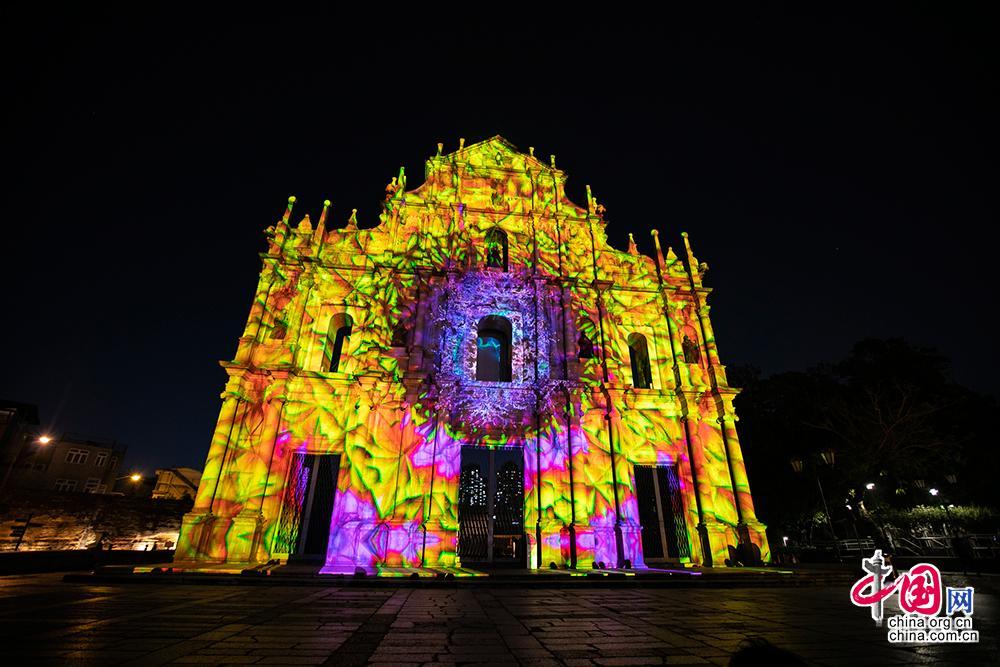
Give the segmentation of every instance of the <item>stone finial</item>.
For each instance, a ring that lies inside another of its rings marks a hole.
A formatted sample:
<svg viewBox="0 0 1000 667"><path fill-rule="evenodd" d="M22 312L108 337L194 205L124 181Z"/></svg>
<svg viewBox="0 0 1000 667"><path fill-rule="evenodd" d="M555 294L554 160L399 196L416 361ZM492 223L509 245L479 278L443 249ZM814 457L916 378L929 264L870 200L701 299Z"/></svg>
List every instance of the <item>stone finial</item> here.
<svg viewBox="0 0 1000 667"><path fill-rule="evenodd" d="M297 227L297 231L304 233L308 233L312 232L312 226L310 217L308 213L304 215Z"/></svg>
<svg viewBox="0 0 1000 667"><path fill-rule="evenodd" d="M318 223L318 227L324 226L325 224L329 209L331 206L331 200L327 199L323 201L323 206Z"/></svg>
<svg viewBox="0 0 1000 667"><path fill-rule="evenodd" d="M358 210L353 208L347 224L347 229L357 229L357 220L356 215Z"/></svg>
<svg viewBox="0 0 1000 667"><path fill-rule="evenodd" d="M296 201L296 197L293 195L288 198L286 210L282 218L282 221L287 224L293 209L294 205Z"/></svg>
<svg viewBox="0 0 1000 667"><path fill-rule="evenodd" d="M460 150L464 149L465 143L465 139L464 137L460 137L459 142L459 150Z"/></svg>
<svg viewBox="0 0 1000 667"><path fill-rule="evenodd" d="M534 157L535 146L529 146L529 153L530 157Z"/></svg>
<svg viewBox="0 0 1000 667"><path fill-rule="evenodd" d="M628 234L629 242L629 246L628 250L630 254L634 255L638 255L639 253L633 234L631 232Z"/></svg>
<svg viewBox="0 0 1000 667"><path fill-rule="evenodd" d="M697 287L701 287L701 275L704 270L701 264L695 256L687 232L681 233L685 247L688 263L688 269L691 276L692 283Z"/></svg>
<svg viewBox="0 0 1000 667"><path fill-rule="evenodd" d="M319 219L314 232L313 243L318 245L321 242L325 235L325 225L328 212L331 205L330 200L324 200L323 207Z"/></svg>
<svg viewBox="0 0 1000 667"><path fill-rule="evenodd" d="M554 155L550 155L550 165L552 169L556 169L556 156Z"/></svg>
<svg viewBox="0 0 1000 667"><path fill-rule="evenodd" d="M437 154L436 154L439 158L442 154L443 148L443 143L438 141L437 146Z"/></svg>
<svg viewBox="0 0 1000 667"><path fill-rule="evenodd" d="M694 268L699 266L699 262L693 252L688 233L686 232L681 232L687 256L691 267Z"/></svg>
<svg viewBox="0 0 1000 667"><path fill-rule="evenodd" d="M654 246L655 258L661 271L665 268L665 263L659 239L658 230L653 228L650 233L653 238Z"/></svg>

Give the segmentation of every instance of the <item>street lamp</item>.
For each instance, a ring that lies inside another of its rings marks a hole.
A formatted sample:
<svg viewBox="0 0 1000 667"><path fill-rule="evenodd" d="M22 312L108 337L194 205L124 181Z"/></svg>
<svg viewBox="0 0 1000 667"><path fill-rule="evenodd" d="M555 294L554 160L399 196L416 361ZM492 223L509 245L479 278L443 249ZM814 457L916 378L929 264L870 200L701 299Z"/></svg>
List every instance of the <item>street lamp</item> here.
<svg viewBox="0 0 1000 667"><path fill-rule="evenodd" d="M5 489L9 478L13 469L21 457L27 444L27 434L25 434L21 446L14 455L1 483L0 484L0 493ZM43 434L33 441L36 445L44 446L48 444L52 441L51 437Z"/></svg>
<svg viewBox="0 0 1000 667"><path fill-rule="evenodd" d="M839 541L836 535L819 475L818 469L814 464L812 467L829 527L834 540L834 549L838 562L842 562L839 545ZM834 453L832 449L827 449L820 452L820 457L824 464L832 467L834 462ZM802 473L804 466L804 461L800 458L796 457L791 459L790 463L794 471L798 474Z"/></svg>
<svg viewBox="0 0 1000 667"><path fill-rule="evenodd" d="M132 472L132 473L118 477L116 477L114 481L118 481L128 479L134 483L141 481L143 477L140 473L136 472Z"/></svg>
<svg viewBox="0 0 1000 667"><path fill-rule="evenodd" d="M865 485L865 488L870 491L874 489L875 488L875 484L871 482L870 482Z"/></svg>
<svg viewBox="0 0 1000 667"><path fill-rule="evenodd" d="M132 472L132 473L114 478L114 483L123 480L128 480L137 488L138 483L142 481L143 477L140 473L136 472ZM112 484L113 489L117 484Z"/></svg>
<svg viewBox="0 0 1000 667"><path fill-rule="evenodd" d="M955 531L953 524L953 520L950 512L950 508L953 507L944 496L941 496L940 490L936 488L930 488L929 492L931 496L937 498L939 495L943 505L947 519L947 526L951 526L954 533Z"/></svg>

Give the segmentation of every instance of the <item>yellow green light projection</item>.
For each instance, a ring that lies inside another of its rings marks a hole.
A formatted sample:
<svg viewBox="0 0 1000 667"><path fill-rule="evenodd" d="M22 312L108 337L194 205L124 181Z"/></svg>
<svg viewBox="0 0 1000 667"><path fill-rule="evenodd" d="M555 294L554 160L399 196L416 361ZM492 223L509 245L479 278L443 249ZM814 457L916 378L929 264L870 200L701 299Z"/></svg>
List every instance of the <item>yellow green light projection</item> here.
<svg viewBox="0 0 1000 667"><path fill-rule="evenodd" d="M293 197L279 223L267 230L268 247L251 311L234 359L222 364L229 376L195 506L184 520L176 559L187 564L246 564L298 557L318 558L327 573L379 572L393 567L456 567L486 561L512 560L533 567L644 567L668 562L722 565L737 544L754 544L766 561L769 555L764 529L755 516L735 424L733 397L715 343L702 278L708 266L698 261L684 235L685 263L652 232L653 256L641 255L633 239L626 253L607 245L603 208L588 191L586 208L566 198L564 172L498 137L428 159L424 184L408 191L403 170L389 183L378 225L360 229L355 211L340 229L328 229L329 200L314 226L308 215L292 225Z"/></svg>

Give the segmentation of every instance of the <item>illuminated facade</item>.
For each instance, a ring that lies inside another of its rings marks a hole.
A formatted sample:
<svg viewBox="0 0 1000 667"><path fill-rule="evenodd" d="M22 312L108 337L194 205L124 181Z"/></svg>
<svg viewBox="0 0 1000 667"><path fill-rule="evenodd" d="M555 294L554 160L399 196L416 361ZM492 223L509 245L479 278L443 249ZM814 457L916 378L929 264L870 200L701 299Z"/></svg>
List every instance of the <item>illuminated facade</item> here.
<svg viewBox="0 0 1000 667"><path fill-rule="evenodd" d="M442 567L506 562L534 567L650 566L663 561L723 565L734 545L752 543L769 559L764 527L756 519L735 425L734 396L717 353L702 278L707 266L697 261L684 234L685 263L652 232L653 257L608 246L602 208L588 191L586 208L566 199L564 172L496 138L429 158L423 185L408 191L404 170L388 186L379 225L360 229L354 213L341 229L327 229L328 201L315 225L307 216L292 225L292 198L282 219L267 231L268 246L252 309L234 360L222 364L230 376L195 504L183 523L177 562L248 564L276 559L317 558L329 573L411 566Z"/></svg>

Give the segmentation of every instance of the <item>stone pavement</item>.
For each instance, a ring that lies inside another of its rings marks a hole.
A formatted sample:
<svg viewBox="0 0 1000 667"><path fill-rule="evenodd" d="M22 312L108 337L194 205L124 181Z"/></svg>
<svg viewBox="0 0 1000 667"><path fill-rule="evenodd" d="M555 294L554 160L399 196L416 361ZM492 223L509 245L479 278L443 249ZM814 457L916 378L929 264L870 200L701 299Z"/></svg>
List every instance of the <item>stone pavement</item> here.
<svg viewBox="0 0 1000 667"><path fill-rule="evenodd" d="M544 665L725 664L743 639L759 635L815 664L836 665L923 663L1000 664L997 641L1000 615L995 579L971 578L975 587L975 626L981 633L980 645L891 646L865 610L851 606L846 587L810 587L703 589L595 589L411 588L257 585L82 584L61 582L61 574L0 578L0 631L4 664L157 664L176 663L225 664L414 664L515 663ZM962 577L945 577L948 585L967 585Z"/></svg>

